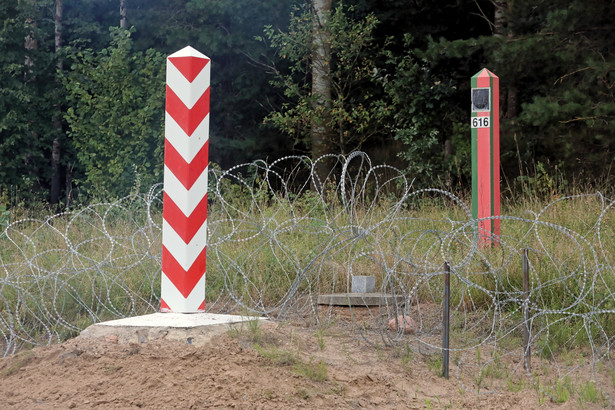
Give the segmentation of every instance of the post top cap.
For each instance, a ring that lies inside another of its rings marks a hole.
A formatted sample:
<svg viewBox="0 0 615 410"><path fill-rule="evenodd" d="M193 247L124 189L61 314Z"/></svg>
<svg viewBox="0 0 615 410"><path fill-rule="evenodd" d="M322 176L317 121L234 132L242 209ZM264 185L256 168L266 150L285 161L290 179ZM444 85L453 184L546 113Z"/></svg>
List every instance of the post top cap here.
<svg viewBox="0 0 615 410"><path fill-rule="evenodd" d="M498 78L498 76L497 76L486 68L483 68L482 70L475 74L472 78L488 77L489 78Z"/></svg>
<svg viewBox="0 0 615 410"><path fill-rule="evenodd" d="M205 59L210 60L207 56L190 46L186 46L180 50L170 55L169 58L182 57L193 57Z"/></svg>

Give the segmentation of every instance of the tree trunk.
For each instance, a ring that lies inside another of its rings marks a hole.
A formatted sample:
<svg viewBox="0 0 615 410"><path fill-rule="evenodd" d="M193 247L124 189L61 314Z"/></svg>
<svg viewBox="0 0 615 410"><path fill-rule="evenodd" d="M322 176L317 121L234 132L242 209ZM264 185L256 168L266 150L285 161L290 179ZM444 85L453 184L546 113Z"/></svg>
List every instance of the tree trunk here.
<svg viewBox="0 0 615 410"><path fill-rule="evenodd" d="M55 43L55 51L57 55L62 46L62 35L63 13L63 0L55 0L55 15L54 19ZM62 70L63 68L63 60L60 58L58 58L57 69Z"/></svg>
<svg viewBox="0 0 615 410"><path fill-rule="evenodd" d="M331 134L330 114L332 105L331 100L331 42L330 33L327 27L327 22L332 6L332 0L311 0L315 15L313 30L312 81L313 115L311 123L311 159L316 160L329 152L329 141ZM320 160L316 169L316 175L320 180L314 188L321 189L320 182L324 181L328 171L326 163Z"/></svg>
<svg viewBox="0 0 615 410"><path fill-rule="evenodd" d="M120 0L120 26L123 30L128 28L127 17L127 8L126 6L127 0Z"/></svg>
<svg viewBox="0 0 615 410"><path fill-rule="evenodd" d="M34 71L35 61L31 52L38 49L38 43L35 32L37 27L37 24L33 14L31 18L26 18L25 25L31 30L26 36L24 46L26 53L24 63L26 70L24 74L24 82L30 82L35 81L36 77ZM35 147L40 137L39 133L35 129L31 129L32 139L28 143L29 147L28 151L25 155L24 162L30 169L30 175L32 175L35 181L35 186L40 190L39 167L37 161L32 160L30 152L35 152ZM28 74L34 74L31 76Z"/></svg>
<svg viewBox="0 0 615 410"><path fill-rule="evenodd" d="M52 166L52 174L50 192L50 204L54 205L58 203L59 199L60 191L60 169L61 147L60 141L58 137L53 139L52 148L51 158Z"/></svg>
<svg viewBox="0 0 615 410"><path fill-rule="evenodd" d="M65 168L65 182L66 202L65 207L68 208L71 204L73 198L72 195L72 168L68 163Z"/></svg>
<svg viewBox="0 0 615 410"><path fill-rule="evenodd" d="M60 137L62 133L61 107L59 103L55 105L56 111L54 123L57 133L52 143L51 162L52 171L50 191L50 204L54 205L58 203L60 194L61 178L60 168L61 150L61 144ZM54 19L55 27L55 52L57 57L62 46L62 30L63 8L62 0L55 0L55 15ZM57 69L61 71L63 68L63 62L61 58L58 58L57 65Z"/></svg>
<svg viewBox="0 0 615 410"><path fill-rule="evenodd" d="M508 18L507 15L511 8L514 0L501 0L495 1L494 28L494 36L506 37L509 41L514 38L514 28ZM518 89L515 84L511 83L509 78L505 93L504 100L506 103L504 113L504 117L508 119L513 119L517 117L519 105L518 100Z"/></svg>
<svg viewBox="0 0 615 410"><path fill-rule="evenodd" d="M507 1L503 0L495 0L494 3L495 9L494 14L493 35L498 36L504 36L506 33L507 22L506 11L508 6Z"/></svg>
<svg viewBox="0 0 615 410"><path fill-rule="evenodd" d="M447 167L444 175L446 187L450 190L452 187L452 176L450 171L448 168L448 164L450 159L453 154L453 148L452 139L449 137L444 140L444 162Z"/></svg>
<svg viewBox="0 0 615 410"><path fill-rule="evenodd" d="M26 50L29 51L38 49L38 42L35 34L33 29L25 38L25 43L24 45ZM25 65L30 73L33 71L34 61L30 53L26 53L25 61ZM36 23L31 19L26 20L26 24L34 29L36 28Z"/></svg>
<svg viewBox="0 0 615 410"><path fill-rule="evenodd" d="M507 107L506 111L505 118L509 119L513 119L517 117L518 113L519 104L518 99L518 89L515 85L508 86L507 95Z"/></svg>

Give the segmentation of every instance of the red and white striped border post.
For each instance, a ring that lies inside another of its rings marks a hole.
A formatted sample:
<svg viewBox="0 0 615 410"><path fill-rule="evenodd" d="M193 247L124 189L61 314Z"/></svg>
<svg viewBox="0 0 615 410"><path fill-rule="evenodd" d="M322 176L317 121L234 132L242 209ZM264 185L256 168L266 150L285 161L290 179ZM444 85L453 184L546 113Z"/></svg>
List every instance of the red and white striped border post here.
<svg viewBox="0 0 615 410"><path fill-rule="evenodd" d="M162 248L161 311L185 313L205 311L205 284L207 229L207 207L210 71L210 59L191 47L186 47L167 57L166 92L164 179Z"/></svg>

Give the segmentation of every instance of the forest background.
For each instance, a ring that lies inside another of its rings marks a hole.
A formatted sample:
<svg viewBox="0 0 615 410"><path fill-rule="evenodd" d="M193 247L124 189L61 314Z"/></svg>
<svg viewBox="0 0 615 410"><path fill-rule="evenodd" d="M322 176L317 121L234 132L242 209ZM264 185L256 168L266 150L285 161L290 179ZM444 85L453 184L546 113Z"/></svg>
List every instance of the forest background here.
<svg viewBox="0 0 615 410"><path fill-rule="evenodd" d="M606 0L462 0L439 2L414 0L163 0L0 0L0 207L45 203L61 209L98 199L117 198L162 181L164 128L165 57L189 44L212 59L210 160L223 169L243 162L299 154L315 158L326 153L345 154L361 148L377 163L387 163L405 170L418 186L436 186L455 191L466 191L471 178L470 139L470 78L485 66L501 78L501 157L503 182L510 193L556 195L576 185L610 183L615 147L615 2Z"/></svg>

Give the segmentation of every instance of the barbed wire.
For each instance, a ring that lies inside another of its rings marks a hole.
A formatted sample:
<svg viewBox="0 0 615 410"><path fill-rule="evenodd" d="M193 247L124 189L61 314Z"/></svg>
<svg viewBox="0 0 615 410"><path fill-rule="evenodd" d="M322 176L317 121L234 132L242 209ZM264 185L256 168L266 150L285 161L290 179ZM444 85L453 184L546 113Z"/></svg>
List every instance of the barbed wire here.
<svg viewBox="0 0 615 410"><path fill-rule="evenodd" d="M238 165L226 171L209 169L209 190L206 310L218 313L248 312L278 320L299 320L318 325L345 320L350 329L371 344L404 347L408 354L424 356L427 363L436 362L441 353L443 278L445 261L451 269L450 352L459 386L483 393L520 388L527 379L541 392L557 401L559 392L574 380L597 389L609 403L614 403L615 371L610 354L615 335L614 201L599 193L559 198L536 212L498 216L503 235L489 239L498 246L481 246L476 233L477 222L463 199L440 189L412 189L413 183L398 168L373 164L365 153L355 152L347 156L326 156L313 161L303 156L288 156L270 163L259 161ZM0 346L5 357L23 346L54 343L75 335L91 323L159 311L160 301L162 187L159 183L147 192L46 217L15 220L5 227L0 238ZM352 276L375 276L378 305L335 306L322 302L322 295L351 293ZM524 312L527 308L532 367L524 369ZM529 298L525 296L522 284L522 257L527 249L530 280ZM411 317L412 332L406 332L394 318ZM573 214L575 202L580 202L581 214Z"/></svg>

